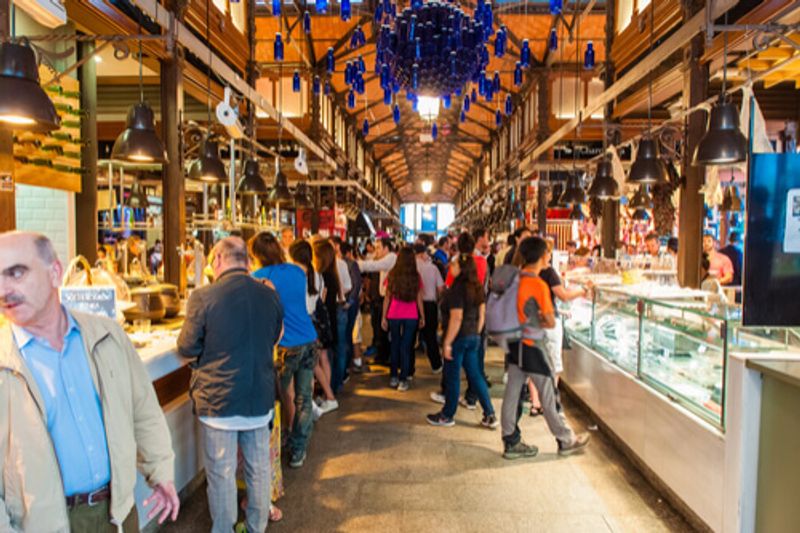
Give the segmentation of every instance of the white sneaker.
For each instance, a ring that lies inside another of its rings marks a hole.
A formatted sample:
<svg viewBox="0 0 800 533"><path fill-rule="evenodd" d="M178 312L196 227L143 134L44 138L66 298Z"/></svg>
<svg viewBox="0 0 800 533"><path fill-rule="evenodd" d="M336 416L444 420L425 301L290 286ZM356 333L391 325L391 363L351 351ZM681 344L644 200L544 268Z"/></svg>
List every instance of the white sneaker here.
<svg viewBox="0 0 800 533"><path fill-rule="evenodd" d="M408 381L404 380L399 382L397 389L400 392L404 392L409 390L409 385Z"/></svg>
<svg viewBox="0 0 800 533"><path fill-rule="evenodd" d="M444 395L438 392L431 392L430 394L430 398L433 402L441 404L445 404L446 400Z"/></svg>
<svg viewBox="0 0 800 533"><path fill-rule="evenodd" d="M314 422L318 421L323 414L324 414L321 409L316 403L312 402L312 414L313 420Z"/></svg>
<svg viewBox="0 0 800 533"><path fill-rule="evenodd" d="M334 399L332 400L327 400L323 401L319 407L322 414L326 414L339 408L338 400Z"/></svg>

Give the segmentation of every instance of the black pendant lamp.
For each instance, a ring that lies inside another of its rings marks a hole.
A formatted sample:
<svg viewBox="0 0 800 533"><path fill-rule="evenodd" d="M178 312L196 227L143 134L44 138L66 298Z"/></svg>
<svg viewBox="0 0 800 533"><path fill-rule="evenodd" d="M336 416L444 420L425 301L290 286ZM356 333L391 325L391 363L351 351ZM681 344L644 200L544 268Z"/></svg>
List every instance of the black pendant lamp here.
<svg viewBox="0 0 800 533"><path fill-rule="evenodd" d="M638 221L647 221L651 218L647 210L643 208L638 208L640 209L636 209L632 215L632 219Z"/></svg>
<svg viewBox="0 0 800 533"><path fill-rule="evenodd" d="M41 132L49 132L59 128L60 120L53 103L41 87L37 63L33 49L29 45L7 42L0 44L0 126L8 129Z"/></svg>
<svg viewBox="0 0 800 533"><path fill-rule="evenodd" d="M147 208L149 205L149 201L147 198L147 196L138 182L133 182L130 195L127 200L127 205L132 208Z"/></svg>
<svg viewBox="0 0 800 533"><path fill-rule="evenodd" d="M705 165L722 165L738 163L747 160L747 140L740 130L739 113L733 103L720 99L711 109L708 124L708 129L698 145L694 155L694 163Z"/></svg>
<svg viewBox="0 0 800 533"><path fill-rule="evenodd" d="M111 156L114 160L137 163L166 163L168 159L163 145L155 132L154 119L154 113L147 102L141 101L132 106L129 110L126 128L117 138L114 143Z"/></svg>
<svg viewBox="0 0 800 533"><path fill-rule="evenodd" d="M738 212L742 210L743 204L739 194L738 187L734 184L732 184L725 188L723 201L720 207L720 211L725 212Z"/></svg>
<svg viewBox="0 0 800 533"><path fill-rule="evenodd" d="M571 211L569 215L569 220L578 220L576 221L584 220L585 216L579 203L575 203L573 206Z"/></svg>
<svg viewBox="0 0 800 533"><path fill-rule="evenodd" d="M631 167L627 182L637 184L654 184L666 182L667 177L667 172L665 164L660 157L658 143L650 137L645 137L640 141L636 158Z"/></svg>
<svg viewBox="0 0 800 533"><path fill-rule="evenodd" d="M597 172L588 192L588 196L602 200L608 200L617 199L619 195L618 185L613 176L613 171L611 162L604 158L597 166Z"/></svg>
<svg viewBox="0 0 800 533"><path fill-rule="evenodd" d="M249 159L245 164L244 174L237 186L236 193L244 195L256 195L268 193L268 189L263 179L260 174L259 164L257 160L253 159Z"/></svg>
<svg viewBox="0 0 800 533"><path fill-rule="evenodd" d="M560 203L564 205L579 204L586 202L586 194L580 184L580 177L576 174L570 174L567 180L567 185L560 199Z"/></svg>
<svg viewBox="0 0 800 533"><path fill-rule="evenodd" d="M649 193L647 186L643 185L638 189L630 200L629 207L635 209L650 209L653 205L652 198Z"/></svg>
<svg viewBox="0 0 800 533"><path fill-rule="evenodd" d="M269 201L275 204L280 204L293 202L294 198L288 186L288 180L285 174L280 169L280 162L279 158L276 158L276 172L274 185L270 191L268 197Z"/></svg>
<svg viewBox="0 0 800 533"><path fill-rule="evenodd" d="M219 155L218 142L206 139L202 142L200 157L191 164L189 171L189 175L191 179L211 183L225 182L226 178L226 174L224 165Z"/></svg>

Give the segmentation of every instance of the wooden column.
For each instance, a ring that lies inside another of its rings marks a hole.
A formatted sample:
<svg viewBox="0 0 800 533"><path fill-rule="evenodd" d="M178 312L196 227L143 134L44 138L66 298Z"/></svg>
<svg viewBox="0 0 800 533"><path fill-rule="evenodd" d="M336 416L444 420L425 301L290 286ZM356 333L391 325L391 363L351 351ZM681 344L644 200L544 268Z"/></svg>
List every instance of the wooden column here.
<svg viewBox="0 0 800 533"><path fill-rule="evenodd" d="M550 134L549 121L551 113L550 80L546 72L539 76L537 89L538 93L537 112L537 143L541 143L548 138ZM546 233L547 213L547 188L542 186L543 181L540 174L539 181L537 204L537 223L538 231L543 237ZM542 159L547 159L548 154L544 154Z"/></svg>
<svg viewBox="0 0 800 533"><path fill-rule="evenodd" d="M186 287L186 273L182 258L179 252L186 234L185 185L183 171L181 132L181 123L183 103L182 66L183 62L179 49L171 57L161 60L161 106L162 136L169 160L162 168L163 194L164 270L164 278L166 282L178 285L180 292L184 294Z"/></svg>
<svg viewBox="0 0 800 533"><path fill-rule="evenodd" d="M0 129L0 177L12 176L12 185L10 190L4 190L0 187L0 232L9 231L16 228L15 200L13 149L13 134L10 130ZM0 0L0 36L7 37L10 27L10 0Z"/></svg>
<svg viewBox="0 0 800 533"><path fill-rule="evenodd" d="M705 131L706 125L706 114L702 112L693 112L688 119L687 135L683 157L683 173L686 179L680 194L679 213L679 223L678 280L681 285L687 287L699 287L700 279L699 272L702 253L702 235L704 212L704 201L700 190L704 183L705 167L692 165L692 160L695 150ZM703 35L696 35L686 49L684 61L684 106L693 107L707 99L708 67L700 62L703 51Z"/></svg>
<svg viewBox="0 0 800 533"><path fill-rule="evenodd" d="M98 137L97 132L97 87L96 62L90 59L79 68L81 116L81 137L82 141L81 156L82 175L81 180L81 192L75 195L76 252L87 258L91 265L96 261L96 250L98 239L97 186ZM80 42L79 47L79 58L91 56L95 49L95 42Z"/></svg>
<svg viewBox="0 0 800 533"><path fill-rule="evenodd" d="M601 242L604 258L615 258L617 244L619 237L619 229L620 207L619 200L605 200L602 205L602 215ZM607 89L612 86L615 80L615 69L611 57L615 30L616 0L606 0L606 34L605 41L606 59L604 65L604 88ZM610 125L613 117L613 101L607 104L604 109L604 121L606 126ZM610 139L608 131L604 127L604 148L609 140L617 144L618 138ZM620 136L616 132L615 137Z"/></svg>

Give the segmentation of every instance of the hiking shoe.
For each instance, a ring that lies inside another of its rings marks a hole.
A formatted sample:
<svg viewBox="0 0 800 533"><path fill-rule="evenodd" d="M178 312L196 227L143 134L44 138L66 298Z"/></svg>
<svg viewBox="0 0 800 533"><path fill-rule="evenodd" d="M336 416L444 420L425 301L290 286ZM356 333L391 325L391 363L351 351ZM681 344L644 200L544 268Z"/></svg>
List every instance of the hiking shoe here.
<svg viewBox="0 0 800 533"><path fill-rule="evenodd" d="M289 465L292 468L298 468L302 467L305 461L306 457L306 451L296 452L292 454L291 459Z"/></svg>
<svg viewBox="0 0 800 533"><path fill-rule="evenodd" d="M392 388L397 388L399 382L398 378L394 377L390 378L389 386Z"/></svg>
<svg viewBox="0 0 800 533"><path fill-rule="evenodd" d="M575 438L572 443L565 445L563 443L559 442L558 454L562 456L568 456L581 451L587 446L591 436L587 433L582 433L575 436Z"/></svg>
<svg viewBox="0 0 800 533"><path fill-rule="evenodd" d="M426 419L429 424L436 426L451 427L455 425L455 422L452 418L448 418L440 412L439 413L431 414L427 415Z"/></svg>
<svg viewBox="0 0 800 533"><path fill-rule="evenodd" d="M536 456L538 453L538 449L536 446L528 445L520 441L512 446L506 447L503 456L506 459L511 460L521 458L528 458Z"/></svg>
<svg viewBox="0 0 800 533"><path fill-rule="evenodd" d="M445 396L442 394L438 392L431 392L430 394L430 398L433 402L441 404L445 404L446 400Z"/></svg>
<svg viewBox="0 0 800 533"><path fill-rule="evenodd" d="M462 397L459 401L459 404L464 407L470 410L474 410L477 408L476 403L472 403L467 400L467 399Z"/></svg>
<svg viewBox="0 0 800 533"><path fill-rule="evenodd" d="M493 414L489 415L484 415L480 423L484 427L491 429L495 429L499 426L499 422L497 419L496 415Z"/></svg>
<svg viewBox="0 0 800 533"><path fill-rule="evenodd" d="M339 404L337 400L333 399L334 400L327 400L323 401L319 407L321 414L325 414L339 408Z"/></svg>
<svg viewBox="0 0 800 533"><path fill-rule="evenodd" d="M443 369L443 366L439 366L439 367L432 369L432 373L435 375L441 374Z"/></svg>
<svg viewBox="0 0 800 533"><path fill-rule="evenodd" d="M404 380L400 381L396 389L400 392L404 392L409 390L409 386L408 381Z"/></svg>

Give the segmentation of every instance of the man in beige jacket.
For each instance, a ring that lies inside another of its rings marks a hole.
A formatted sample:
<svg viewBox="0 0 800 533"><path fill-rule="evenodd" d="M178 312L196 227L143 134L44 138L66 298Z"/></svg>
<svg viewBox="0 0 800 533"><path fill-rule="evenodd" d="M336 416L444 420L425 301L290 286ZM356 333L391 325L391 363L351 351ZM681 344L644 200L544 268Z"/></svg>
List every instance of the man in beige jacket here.
<svg viewBox="0 0 800 533"><path fill-rule="evenodd" d="M60 303L58 291L63 270L48 238L32 233L9 232L0 235L0 309L9 323L0 327L0 531L72 532L139 531L134 495L137 467L154 491L144 504L151 507L148 518L158 517L159 522L178 517L179 503L174 484L174 458L169 431L146 370L124 331L111 320L66 310Z"/></svg>

